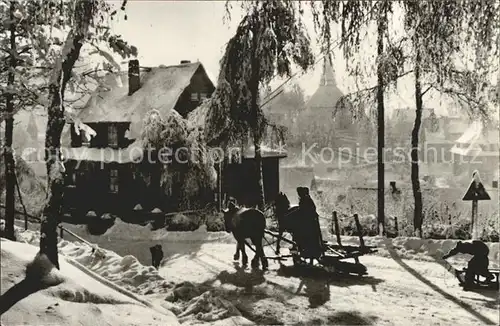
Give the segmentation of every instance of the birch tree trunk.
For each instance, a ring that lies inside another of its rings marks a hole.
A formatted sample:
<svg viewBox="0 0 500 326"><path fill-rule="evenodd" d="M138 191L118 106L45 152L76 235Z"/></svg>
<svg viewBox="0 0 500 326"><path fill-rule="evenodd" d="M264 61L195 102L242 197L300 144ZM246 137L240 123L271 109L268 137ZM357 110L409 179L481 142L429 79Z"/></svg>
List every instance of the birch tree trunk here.
<svg viewBox="0 0 500 326"><path fill-rule="evenodd" d="M62 160L60 148L61 134L65 124L64 99L64 93L67 83L71 77L73 68L79 56L95 9L93 0L79 0L75 5L75 25L69 33L62 51L62 55L53 72L49 87L49 97L48 118L45 143L46 153L46 162L48 181L48 198L42 214L40 246L40 254L45 254L56 268L59 269L57 244L58 239L57 228L61 218L64 192L64 166Z"/></svg>
<svg viewBox="0 0 500 326"><path fill-rule="evenodd" d="M386 17L382 15L378 17L377 26L377 56L378 60L377 67L377 130L378 137L377 152L378 163L377 168L377 221L378 233L385 230L385 166L384 162L385 134L385 119L384 96L384 74L382 60L384 52L384 36L387 26L386 21Z"/></svg>
<svg viewBox="0 0 500 326"><path fill-rule="evenodd" d="M259 93L260 73L261 66L260 65L260 58L258 58L256 53L258 46L260 29L257 24L253 29L253 37L252 41L253 43L251 63L252 78L251 79L251 111L253 115L251 123L255 155L254 159L255 169L255 176L256 178L255 183L257 199L257 205L260 210L264 211L265 201L264 188L263 184L262 161L261 147L262 137L262 133L260 121Z"/></svg>
<svg viewBox="0 0 500 326"><path fill-rule="evenodd" d="M13 145L14 107L14 96L11 89L5 96L6 102L7 117L5 123L5 146L4 151L6 182L6 197L5 220L5 235L7 239L15 240L14 224L15 218L15 188L16 180L14 155L12 145ZM15 3L11 2L9 11L10 13L9 17L10 21L9 31L10 35L10 44L9 48L10 52L9 69L7 80L8 89L14 87L15 75L14 70L16 66L16 33L14 12L15 8Z"/></svg>
<svg viewBox="0 0 500 326"><path fill-rule="evenodd" d="M411 137L411 180L414 199L414 229L418 237L422 237L422 226L423 222L422 213L423 207L422 196L419 177L419 157L418 153L419 143L419 135L421 124L423 104L422 101L422 94L420 70L421 58L420 48L416 47L415 72L415 88L416 114Z"/></svg>

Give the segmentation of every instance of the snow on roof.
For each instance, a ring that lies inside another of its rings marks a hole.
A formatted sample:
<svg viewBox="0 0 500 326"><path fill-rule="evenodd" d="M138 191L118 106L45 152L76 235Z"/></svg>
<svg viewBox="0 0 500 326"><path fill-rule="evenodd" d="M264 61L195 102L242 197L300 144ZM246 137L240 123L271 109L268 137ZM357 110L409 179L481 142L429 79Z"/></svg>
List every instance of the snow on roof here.
<svg viewBox="0 0 500 326"><path fill-rule="evenodd" d="M287 156L286 151L287 150L281 149L283 150L275 149L274 149L264 144L262 145L261 146L261 154L263 158L276 157L281 157L283 158ZM244 152L244 157L247 158L254 158L255 156L254 146L252 145L251 145L247 147L246 148Z"/></svg>
<svg viewBox="0 0 500 326"><path fill-rule="evenodd" d="M464 156L498 156L499 154L498 146L499 140L499 131L498 126L491 128L486 127L479 121L474 121L464 133L456 142L455 146L450 150L452 153Z"/></svg>
<svg viewBox="0 0 500 326"><path fill-rule="evenodd" d="M172 66L151 68L151 69L141 74L141 88L132 95L128 96L127 77L126 73L108 75L105 83L98 88L91 97L87 104L81 111L79 117L84 123L101 122L131 122L131 132L132 138L137 138L142 127L142 120L148 111L155 109L164 115L174 108L177 103L180 96L190 83L191 79L198 69L204 69L201 63L189 63Z"/></svg>
<svg viewBox="0 0 500 326"><path fill-rule="evenodd" d="M480 136L483 129L482 123L478 121L474 121L467 129L462 135L459 139L456 140L456 143L471 143L476 141Z"/></svg>
<svg viewBox="0 0 500 326"><path fill-rule="evenodd" d="M499 126L484 126L481 121L474 121L469 127L455 143L462 144L470 144L474 143L481 144L498 144L499 140Z"/></svg>

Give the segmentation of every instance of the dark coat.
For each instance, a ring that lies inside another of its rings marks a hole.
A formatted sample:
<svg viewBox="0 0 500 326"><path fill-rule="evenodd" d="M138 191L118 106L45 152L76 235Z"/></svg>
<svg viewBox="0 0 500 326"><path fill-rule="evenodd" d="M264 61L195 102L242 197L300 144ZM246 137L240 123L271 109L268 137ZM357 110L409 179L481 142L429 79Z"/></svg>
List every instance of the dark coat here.
<svg viewBox="0 0 500 326"><path fill-rule="evenodd" d="M306 187L298 187L297 191L299 198L299 209L302 220L301 227L302 231L298 235L297 239L300 244L299 245L302 249L304 257L309 258L319 258L323 253L323 243L319 221L319 216L316 210L316 207L312 199L309 194L309 189Z"/></svg>

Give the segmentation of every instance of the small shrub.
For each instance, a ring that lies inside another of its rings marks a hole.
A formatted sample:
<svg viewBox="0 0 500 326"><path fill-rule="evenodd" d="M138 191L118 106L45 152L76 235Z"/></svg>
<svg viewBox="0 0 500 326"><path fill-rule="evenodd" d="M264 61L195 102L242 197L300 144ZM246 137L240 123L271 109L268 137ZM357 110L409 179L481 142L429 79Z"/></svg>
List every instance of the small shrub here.
<svg viewBox="0 0 500 326"><path fill-rule="evenodd" d="M486 242L499 242L500 238L499 232L494 229L490 228L491 229L485 229L483 230L481 235L480 240Z"/></svg>
<svg viewBox="0 0 500 326"><path fill-rule="evenodd" d="M208 215L206 218L205 224L207 228L207 231L212 232L226 231L225 230L225 226L224 222L223 215L219 213L215 213Z"/></svg>
<svg viewBox="0 0 500 326"><path fill-rule="evenodd" d="M116 217L108 213L106 213L99 217L95 216L96 217L87 218L86 228L90 235L102 235L110 228L115 224L115 221Z"/></svg>
<svg viewBox="0 0 500 326"><path fill-rule="evenodd" d="M169 231L193 231L197 229L198 227L198 223L192 219L191 219L185 215L181 214L176 214L171 220L167 227L168 232Z"/></svg>

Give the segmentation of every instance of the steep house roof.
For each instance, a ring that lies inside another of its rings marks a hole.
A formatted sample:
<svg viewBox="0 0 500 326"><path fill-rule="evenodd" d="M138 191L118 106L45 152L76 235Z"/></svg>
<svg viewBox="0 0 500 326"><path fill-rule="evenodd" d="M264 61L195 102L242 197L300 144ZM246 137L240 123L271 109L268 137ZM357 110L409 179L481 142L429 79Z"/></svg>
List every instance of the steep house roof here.
<svg viewBox="0 0 500 326"><path fill-rule="evenodd" d="M139 135L142 127L142 120L147 112L153 109L157 110L163 115L167 113L174 108L185 89L190 85L191 79L199 69L205 70L200 62L168 66L149 68L142 72L140 77L141 87L129 97L128 92L128 79L125 73L108 75L105 82L92 95L87 103L82 109L78 117L85 123L100 122L131 122L129 138L134 139Z"/></svg>
<svg viewBox="0 0 500 326"><path fill-rule="evenodd" d="M486 126L480 121L474 121L464 133L456 140L455 144L451 150L452 153L465 156L475 155L476 156L499 156L499 126Z"/></svg>

